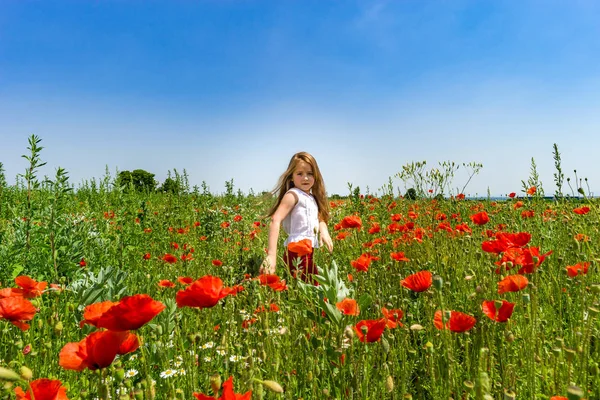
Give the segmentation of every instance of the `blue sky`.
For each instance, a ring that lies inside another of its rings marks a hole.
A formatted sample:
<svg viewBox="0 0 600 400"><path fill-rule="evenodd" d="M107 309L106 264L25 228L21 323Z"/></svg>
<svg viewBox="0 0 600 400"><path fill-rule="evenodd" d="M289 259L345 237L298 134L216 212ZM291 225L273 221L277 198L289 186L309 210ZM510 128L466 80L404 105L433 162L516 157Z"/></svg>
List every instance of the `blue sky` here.
<svg viewBox="0 0 600 400"><path fill-rule="evenodd" d="M271 190L294 152L309 151L317 158L329 193L348 194L347 183L375 193L409 162L426 160L430 168L442 161L483 163L483 168L464 191L471 195L500 195L521 190L521 180L528 180L533 157L546 194L554 194L552 145L557 142L566 176L587 177L591 191L600 195L600 169L597 165L600 119L600 3L590 0L356 1L301 0L253 1L248 0L178 1L49 1L1 0L0 5L0 158L9 182L26 169L27 138L34 133L42 139L42 160L47 162L41 173L53 176L58 166L65 168L75 186L86 179L103 177L107 166L111 172L141 168L154 173L163 182L169 170L187 171L192 185L205 181L214 193L224 192L224 182L233 179L236 190ZM461 189L468 178L460 168L451 186ZM393 177L394 185L405 191L402 181Z"/></svg>

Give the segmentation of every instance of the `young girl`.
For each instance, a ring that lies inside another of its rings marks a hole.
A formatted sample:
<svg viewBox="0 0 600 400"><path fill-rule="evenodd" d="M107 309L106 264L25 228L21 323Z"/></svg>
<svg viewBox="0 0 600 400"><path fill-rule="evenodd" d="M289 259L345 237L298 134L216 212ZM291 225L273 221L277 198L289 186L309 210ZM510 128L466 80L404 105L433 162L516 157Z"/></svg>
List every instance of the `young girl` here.
<svg viewBox="0 0 600 400"><path fill-rule="evenodd" d="M284 256L284 260L293 275L297 276L298 272L295 268L294 261L298 258L298 254L288 251L288 244L306 239L310 240L314 249L323 243L331 253L333 249L333 244L327 228L327 222L329 218L329 205L327 201L323 179L315 159L309 153L300 152L293 155L285 172L281 175L274 193L279 193L277 201L268 214L272 218L269 229L268 248L267 256L260 269L261 273L273 274L276 270L277 245L281 224L288 236L284 243L286 250ZM301 257L301 263L297 266L300 270L302 279L306 281L308 276L317 272L312 257L312 253Z"/></svg>

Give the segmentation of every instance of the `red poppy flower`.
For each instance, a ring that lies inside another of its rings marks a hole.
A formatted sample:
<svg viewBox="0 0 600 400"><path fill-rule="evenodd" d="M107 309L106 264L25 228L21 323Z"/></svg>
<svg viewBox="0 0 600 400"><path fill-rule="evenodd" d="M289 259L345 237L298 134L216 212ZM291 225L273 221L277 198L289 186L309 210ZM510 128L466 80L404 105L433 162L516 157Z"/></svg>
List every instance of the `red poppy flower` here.
<svg viewBox="0 0 600 400"><path fill-rule="evenodd" d="M185 289L178 292L176 296L177 307L187 307L210 308L216 305L218 301L230 294L220 278L213 276L207 275L195 281Z"/></svg>
<svg viewBox="0 0 600 400"><path fill-rule="evenodd" d="M460 333L472 329L476 322L475 318L471 316L458 311L451 311L449 319L446 322L445 327L442 319L442 311L438 309L434 315L434 326L438 329L442 329L446 328L454 332Z"/></svg>
<svg viewBox="0 0 600 400"><path fill-rule="evenodd" d="M534 217L535 213L533 210L524 210L526 211L522 211L521 216L524 219L530 218Z"/></svg>
<svg viewBox="0 0 600 400"><path fill-rule="evenodd" d="M464 200L465 198L465 194L461 193L459 193L458 195L457 193L456 199L460 200Z"/></svg>
<svg viewBox="0 0 600 400"><path fill-rule="evenodd" d="M287 286L285 280L281 280L279 276L272 274L261 274L258 278L261 285L265 285L268 286L275 291L283 291L287 290Z"/></svg>
<svg viewBox="0 0 600 400"><path fill-rule="evenodd" d="M345 216L341 222L341 227L345 229L353 228L360 229L362 225L361 217L357 216Z"/></svg>
<svg viewBox="0 0 600 400"><path fill-rule="evenodd" d="M341 311L344 315L358 316L360 311L356 302L356 300L348 298L345 298L345 299L341 301L336 304L336 308Z"/></svg>
<svg viewBox="0 0 600 400"><path fill-rule="evenodd" d="M122 355L135 351L139 346L139 341L136 335L126 331L118 332L109 330L95 331L79 342L72 342L65 345L62 349L59 355L59 365L66 369L80 371L86 368L92 370L101 369L109 366L113 361L117 354Z"/></svg>
<svg viewBox="0 0 600 400"><path fill-rule="evenodd" d="M29 329L29 325L23 322L32 320L36 312L36 309L31 302L23 297L17 296L13 297L0 298L0 319L5 319L23 331Z"/></svg>
<svg viewBox="0 0 600 400"><path fill-rule="evenodd" d="M47 287L47 282L38 282L27 276L20 276L14 279L16 284L21 289L13 289L14 292L17 293L26 298L32 298L40 296L45 288Z"/></svg>
<svg viewBox="0 0 600 400"><path fill-rule="evenodd" d="M158 286L162 288L172 288L176 286L175 283L171 282L170 280L164 279L159 281Z"/></svg>
<svg viewBox="0 0 600 400"><path fill-rule="evenodd" d="M123 331L136 330L143 326L164 310L166 306L162 302L154 300L147 294L135 294L137 295L123 297L118 303L114 305L102 314L97 320L96 325L99 328L105 328L114 331Z"/></svg>
<svg viewBox="0 0 600 400"><path fill-rule="evenodd" d="M62 386L61 380L54 380L43 378L29 382L30 387L25 393L20 386L15 388L16 400L30 400L33 398L36 400L69 400L66 394L66 388Z"/></svg>
<svg viewBox="0 0 600 400"><path fill-rule="evenodd" d="M381 230L381 228L379 224L377 223L373 223L370 228L369 227L368 233L371 234L379 233Z"/></svg>
<svg viewBox="0 0 600 400"><path fill-rule="evenodd" d="M552 400L568 400L568 398L563 396L553 396L549 399Z"/></svg>
<svg viewBox="0 0 600 400"><path fill-rule="evenodd" d="M357 270L358 271L367 272L369 268L370 264L372 260L371 256L368 254L361 254L361 256L356 260L351 261L351 266Z"/></svg>
<svg viewBox="0 0 600 400"><path fill-rule="evenodd" d="M424 270L426 271L421 271L407 277L401 281L401 285L415 292L422 292L427 290L431 287L432 283L432 272Z"/></svg>
<svg viewBox="0 0 600 400"><path fill-rule="evenodd" d="M101 316L112 307L118 303L110 301L105 301L103 302L94 303L85 307L83 316L84 318L80 323L80 328L83 328L84 324L89 324L97 327L97 323Z"/></svg>
<svg viewBox="0 0 600 400"><path fill-rule="evenodd" d="M293 242L288 244L288 251L296 254L300 257L313 253L312 240L308 239L304 239L297 242Z"/></svg>
<svg viewBox="0 0 600 400"><path fill-rule="evenodd" d="M470 218L474 224L479 225L479 226L484 225L489 222L489 217L487 213L488 212L483 211L478 213L477 213L470 216Z"/></svg>
<svg viewBox="0 0 600 400"><path fill-rule="evenodd" d="M151 254L150 253L146 253L143 255L143 259L145 260L149 260L151 258Z"/></svg>
<svg viewBox="0 0 600 400"><path fill-rule="evenodd" d="M394 252L390 253L390 255L391 258L397 261L402 261L406 262L411 261L405 256L404 252Z"/></svg>
<svg viewBox="0 0 600 400"><path fill-rule="evenodd" d="M215 260L212 260L212 265L219 267L223 265L223 262L217 259L213 259Z"/></svg>
<svg viewBox="0 0 600 400"><path fill-rule="evenodd" d="M527 232L512 233L504 232L497 232L495 240L487 241L482 243L482 251L499 254L505 251L509 248L513 247L520 248L525 246L531 239L531 234Z"/></svg>
<svg viewBox="0 0 600 400"><path fill-rule="evenodd" d="M526 193L529 195L533 196L536 192L537 190L535 186L533 186L528 189L527 189Z"/></svg>
<svg viewBox="0 0 600 400"><path fill-rule="evenodd" d="M495 301L483 301L482 306L482 310L485 315L491 319L497 322L506 322L512 315L515 304L502 299L502 305L498 308Z"/></svg>
<svg viewBox="0 0 600 400"><path fill-rule="evenodd" d="M403 317L403 311L399 309L394 309L390 310L386 309L388 308L382 307L382 312L387 322L386 323L388 328L392 329L397 327L398 325L402 327L403 325L400 321Z"/></svg>
<svg viewBox="0 0 600 400"><path fill-rule="evenodd" d="M590 208L586 206L584 206L577 208L573 209L573 212L577 214L582 215L587 214L590 210Z"/></svg>
<svg viewBox="0 0 600 400"><path fill-rule="evenodd" d="M528 280L525 276L516 274L518 275L510 275L504 278L502 281L498 282L498 293L501 294L508 292L517 292L525 288L528 284Z"/></svg>
<svg viewBox="0 0 600 400"><path fill-rule="evenodd" d="M178 277L177 280L180 283L184 285L188 285L192 283L193 282L193 278L189 277Z"/></svg>
<svg viewBox="0 0 600 400"><path fill-rule="evenodd" d="M222 387L223 389L222 396L216 399L214 396L208 396L204 394L200 393L193 393L193 396L198 400L251 400L252 391L249 391L244 394L238 394L234 392L233 387L233 378L231 375L228 380L224 382Z"/></svg>
<svg viewBox="0 0 600 400"><path fill-rule="evenodd" d="M508 197L510 198L514 198L516 197L516 193L514 192L510 192L512 193L509 193Z"/></svg>
<svg viewBox="0 0 600 400"><path fill-rule="evenodd" d="M88 264L87 263L84 258L81 258L80 263L79 261L79 265L80 267L84 267Z"/></svg>
<svg viewBox="0 0 600 400"><path fill-rule="evenodd" d="M566 267L567 272L568 276L572 278L578 275L582 275L587 274L589 266L590 266L590 262L584 262L582 263L578 263L574 265Z"/></svg>
<svg viewBox="0 0 600 400"><path fill-rule="evenodd" d="M379 341L381 336L386 328L387 322L386 318L382 318L377 320L364 320L360 321L354 326L354 330L358 337L361 342L372 342ZM366 328L366 333L362 330Z"/></svg>
<svg viewBox="0 0 600 400"><path fill-rule="evenodd" d="M177 257L169 253L166 253L162 258L162 260L168 263L172 264L177 262Z"/></svg>

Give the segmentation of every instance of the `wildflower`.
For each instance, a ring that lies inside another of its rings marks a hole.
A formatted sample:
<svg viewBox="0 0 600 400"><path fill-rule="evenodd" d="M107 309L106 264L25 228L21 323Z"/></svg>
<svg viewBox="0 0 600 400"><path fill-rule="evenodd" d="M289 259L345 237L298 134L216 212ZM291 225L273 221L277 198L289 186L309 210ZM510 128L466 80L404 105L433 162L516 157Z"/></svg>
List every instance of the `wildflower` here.
<svg viewBox="0 0 600 400"><path fill-rule="evenodd" d="M134 369L129 369L131 370L126 371L125 376L127 378L131 378L137 375L138 373L138 371Z"/></svg>
<svg viewBox="0 0 600 400"><path fill-rule="evenodd" d="M582 263L578 263L574 265L566 267L567 272L568 276L572 278L578 275L582 275L587 274L589 266L590 266L590 262L584 262Z"/></svg>
<svg viewBox="0 0 600 400"><path fill-rule="evenodd" d="M176 286L175 283L171 282L170 280L164 279L159 281L158 286L162 288L172 288Z"/></svg>
<svg viewBox="0 0 600 400"><path fill-rule="evenodd" d="M361 255L358 259L351 261L351 266L357 270L358 271L367 272L371 263L372 259L369 254L361 254Z"/></svg>
<svg viewBox="0 0 600 400"><path fill-rule="evenodd" d="M381 230L381 228L379 224L375 222L376 223L372 223L372 224L368 231L369 234L375 234L380 232Z"/></svg>
<svg viewBox="0 0 600 400"><path fill-rule="evenodd" d="M445 325L443 324L442 317L442 311L438 309L434 315L434 326L438 329L442 329L446 328L454 332L461 333L470 330L474 326L476 322L475 318L469 315L456 311L450 311L450 316Z"/></svg>
<svg viewBox="0 0 600 400"><path fill-rule="evenodd" d="M521 216L524 219L530 218L534 217L535 213L533 210L524 210L526 211L522 211Z"/></svg>
<svg viewBox="0 0 600 400"><path fill-rule="evenodd" d="M96 323L97 328L105 328L114 331L122 331L137 330L151 320L157 315L164 310L166 306L162 302L154 300L147 294L137 294L133 296L125 296L117 303L101 314Z"/></svg>
<svg viewBox="0 0 600 400"><path fill-rule="evenodd" d="M586 206L581 206L583 207L580 207L573 209L573 212L579 215L583 215L587 214L590 210L590 208Z"/></svg>
<svg viewBox="0 0 600 400"><path fill-rule="evenodd" d="M19 295L25 298L33 298L41 296L42 292L47 288L47 282L38 282L31 278L27 276L22 276L15 278L15 284L21 288L19 289L16 288L12 289L15 295Z"/></svg>
<svg viewBox="0 0 600 400"><path fill-rule="evenodd" d="M580 233L579 233L574 236L574 239L579 242L587 242L589 241L589 237L587 235Z"/></svg>
<svg viewBox="0 0 600 400"><path fill-rule="evenodd" d="M145 260L149 260L151 258L151 254L150 253L146 253L143 255L143 259Z"/></svg>
<svg viewBox="0 0 600 400"><path fill-rule="evenodd" d="M288 251L297 254L298 257L301 257L313 253L312 241L309 239L304 239L297 242L293 242L288 244Z"/></svg>
<svg viewBox="0 0 600 400"><path fill-rule="evenodd" d="M193 278L189 277L179 277L178 276L177 281L183 285L188 285L192 283L193 282Z"/></svg>
<svg viewBox="0 0 600 400"><path fill-rule="evenodd" d="M201 346L201 349L209 349L214 347L214 342L210 341L206 343Z"/></svg>
<svg viewBox="0 0 600 400"><path fill-rule="evenodd" d="M23 297L18 296L16 297L12 297L0 298L0 319L5 319L23 331L28 330L30 326L22 321L31 321L36 313L36 309L30 301Z"/></svg>
<svg viewBox="0 0 600 400"><path fill-rule="evenodd" d="M117 354L123 355L135 351L139 346L139 341L136 335L127 331L117 332L108 330L92 332L85 338L79 342L74 342L66 344L59 353L59 365L66 369L80 371L86 368L93 370L104 368L109 366L113 361Z"/></svg>
<svg viewBox="0 0 600 400"><path fill-rule="evenodd" d="M372 342L379 341L387 325L387 320L384 318L376 320L363 320L358 322L354 327L354 331L361 342ZM366 332L362 330L365 328Z"/></svg>
<svg viewBox="0 0 600 400"><path fill-rule="evenodd" d="M512 315L515 304L502 299L501 305L499 309L495 301L483 301L482 306L482 310L485 315L491 319L497 322L506 322Z"/></svg>
<svg viewBox="0 0 600 400"><path fill-rule="evenodd" d="M525 276L516 274L518 275L510 275L504 278L502 281L498 282L498 293L501 294L508 292L517 292L525 288L528 284L528 280Z"/></svg>
<svg viewBox="0 0 600 400"><path fill-rule="evenodd" d="M85 258L82 257L79 263L78 263L80 267L85 267L87 265L87 261L86 263Z"/></svg>
<svg viewBox="0 0 600 400"><path fill-rule="evenodd" d="M162 260L170 264L176 263L177 261L177 257L169 253L166 253L162 258Z"/></svg>
<svg viewBox="0 0 600 400"><path fill-rule="evenodd" d="M177 375L177 371L173 369L168 369L164 371L163 370L160 374L160 377L164 379L169 378L173 376Z"/></svg>
<svg viewBox="0 0 600 400"><path fill-rule="evenodd" d="M526 192L527 194L532 196L536 194L537 188L535 186L531 186Z"/></svg>
<svg viewBox="0 0 600 400"><path fill-rule="evenodd" d="M177 291L176 300L178 308L185 307L210 308L216 305L218 301L232 293L229 288L223 287L223 283L221 279L213 276L207 275L195 281L184 290Z"/></svg>
<svg viewBox="0 0 600 400"><path fill-rule="evenodd" d="M514 192L512 192L508 194L509 199L510 198L514 198L516 197L516 193Z"/></svg>
<svg viewBox="0 0 600 400"><path fill-rule="evenodd" d="M402 327L404 325L399 321L402 319L403 315L403 311L399 309L393 309L389 310L385 307L382 307L382 312L386 321L386 326L391 329L396 328L398 325Z"/></svg>
<svg viewBox="0 0 600 400"><path fill-rule="evenodd" d="M489 222L489 217L487 213L488 212L483 211L476 214L471 215L470 218L474 224L479 225L479 226L484 225Z"/></svg>
<svg viewBox="0 0 600 400"><path fill-rule="evenodd" d="M219 267L223 265L223 262L217 259L213 259L215 260L212 260L212 265L215 266Z"/></svg>
<svg viewBox="0 0 600 400"><path fill-rule="evenodd" d="M353 228L360 229L362 225L361 217L357 216L345 216L341 222L341 227L345 229Z"/></svg>
<svg viewBox="0 0 600 400"><path fill-rule="evenodd" d="M230 376L228 380L223 383L222 387L223 391L221 397L216 398L215 396L208 396L204 394L200 393L193 393L193 395L196 399L201 400L250 400L252 395L252 391L249 391L244 394L238 394L234 392L233 387L233 376Z"/></svg>
<svg viewBox="0 0 600 400"><path fill-rule="evenodd" d="M401 285L415 292L422 292L427 290L431 287L432 283L432 275L430 271L421 271L407 277L401 281Z"/></svg>
<svg viewBox="0 0 600 400"><path fill-rule="evenodd" d="M341 301L336 304L336 308L341 311L344 315L358 316L360 311L356 302L356 300L348 298L345 298L345 299Z"/></svg>
<svg viewBox="0 0 600 400"><path fill-rule="evenodd" d="M350 235L350 232L346 231L341 231L336 235L336 239L339 240L343 240Z"/></svg>
<svg viewBox="0 0 600 400"><path fill-rule="evenodd" d="M91 304L85 307L83 316L84 318L80 323L80 328L83 328L84 324L89 324L97 327L97 323L100 317L113 306L118 303L110 301L100 302Z"/></svg>
<svg viewBox="0 0 600 400"><path fill-rule="evenodd" d="M392 252L391 254L390 252L390 257L396 261L401 261L408 262L411 260L406 257L405 256L404 252Z"/></svg>
<svg viewBox="0 0 600 400"><path fill-rule="evenodd" d="M30 400L33 398L37 400L68 400L66 393L66 388L62 386L62 382L59 380L54 380L43 378L29 382L29 388L25 393L20 386L16 387L14 391L16 395L16 400Z"/></svg>
<svg viewBox="0 0 600 400"><path fill-rule="evenodd" d="M261 274L258 278L261 285L265 285L268 286L275 291L283 291L287 290L287 286L285 280L281 280L278 275L270 274Z"/></svg>

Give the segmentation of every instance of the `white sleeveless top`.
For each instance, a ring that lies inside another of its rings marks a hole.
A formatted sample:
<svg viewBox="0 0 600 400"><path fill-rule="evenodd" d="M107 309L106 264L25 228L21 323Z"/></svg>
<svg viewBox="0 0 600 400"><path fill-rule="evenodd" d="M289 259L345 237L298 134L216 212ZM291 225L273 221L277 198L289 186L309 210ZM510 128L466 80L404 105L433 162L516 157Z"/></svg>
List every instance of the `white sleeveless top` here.
<svg viewBox="0 0 600 400"><path fill-rule="evenodd" d="M313 195L307 193L297 188L291 188L288 192L293 192L296 196L298 200L295 206L282 222L283 227L288 236L284 243L286 247L290 243L297 242L304 239L308 239L312 240L314 249L318 247L317 233L319 229L318 208L316 201Z"/></svg>

